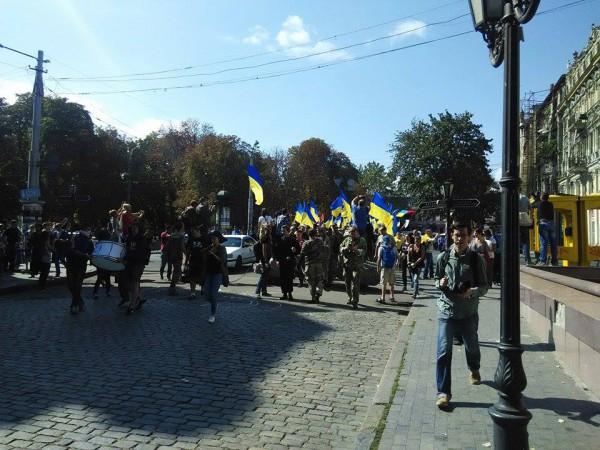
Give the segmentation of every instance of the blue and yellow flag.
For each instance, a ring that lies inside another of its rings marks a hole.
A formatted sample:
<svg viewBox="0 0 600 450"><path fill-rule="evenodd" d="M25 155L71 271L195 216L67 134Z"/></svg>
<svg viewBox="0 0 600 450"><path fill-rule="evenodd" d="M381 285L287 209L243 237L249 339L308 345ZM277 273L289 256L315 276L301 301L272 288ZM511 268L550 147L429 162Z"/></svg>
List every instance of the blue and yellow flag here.
<svg viewBox="0 0 600 450"><path fill-rule="evenodd" d="M344 206L343 204L343 200L341 196L338 196L330 205L331 214L333 217L337 217L342 215L343 210Z"/></svg>
<svg viewBox="0 0 600 450"><path fill-rule="evenodd" d="M342 200L342 204L343 208L342 211L342 215L347 222L349 222L352 218L352 210L351 205L343 190L340 190L340 196Z"/></svg>
<svg viewBox="0 0 600 450"><path fill-rule="evenodd" d="M314 222L312 218L311 219L310 207L305 204L303 204L302 209L302 215L300 224L305 226L308 228L313 228L314 226Z"/></svg>
<svg viewBox="0 0 600 450"><path fill-rule="evenodd" d="M313 200L310 200L309 206L309 210L310 216L314 223L319 223L320 219L317 207Z"/></svg>
<svg viewBox="0 0 600 450"><path fill-rule="evenodd" d="M298 203L296 209L294 220L299 224L302 224L302 217L304 213L304 206L300 203Z"/></svg>
<svg viewBox="0 0 600 450"><path fill-rule="evenodd" d="M376 192L373 194L373 198L370 205L369 215L375 218L380 223L384 224L389 232L391 232L393 228L393 218L392 209L391 205L387 205L382 196Z"/></svg>
<svg viewBox="0 0 600 450"><path fill-rule="evenodd" d="M247 168L248 170L249 183L251 191L253 192L255 199L255 204L260 206L263 202L263 181L255 167L253 165L249 164Z"/></svg>

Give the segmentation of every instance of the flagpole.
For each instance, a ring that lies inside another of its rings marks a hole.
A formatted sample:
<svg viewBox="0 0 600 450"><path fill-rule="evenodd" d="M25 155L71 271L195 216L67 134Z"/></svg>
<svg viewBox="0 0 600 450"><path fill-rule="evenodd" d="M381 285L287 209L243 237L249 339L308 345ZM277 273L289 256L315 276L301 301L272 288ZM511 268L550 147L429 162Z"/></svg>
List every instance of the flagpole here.
<svg viewBox="0 0 600 450"><path fill-rule="evenodd" d="M253 194L251 188L249 184L248 200L247 217L247 234L250 235L252 234L253 211ZM250 164L253 165L253 160L251 157Z"/></svg>

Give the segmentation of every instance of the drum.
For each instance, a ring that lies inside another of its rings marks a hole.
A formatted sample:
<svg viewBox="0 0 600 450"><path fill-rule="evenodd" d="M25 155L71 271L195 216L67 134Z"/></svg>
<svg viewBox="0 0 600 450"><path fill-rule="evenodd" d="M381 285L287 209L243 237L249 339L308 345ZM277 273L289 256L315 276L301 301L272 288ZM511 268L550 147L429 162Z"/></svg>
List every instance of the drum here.
<svg viewBox="0 0 600 450"><path fill-rule="evenodd" d="M126 251L125 245L121 243L112 241L98 241L91 256L91 263L98 268L111 272L122 271L125 269L124 258Z"/></svg>

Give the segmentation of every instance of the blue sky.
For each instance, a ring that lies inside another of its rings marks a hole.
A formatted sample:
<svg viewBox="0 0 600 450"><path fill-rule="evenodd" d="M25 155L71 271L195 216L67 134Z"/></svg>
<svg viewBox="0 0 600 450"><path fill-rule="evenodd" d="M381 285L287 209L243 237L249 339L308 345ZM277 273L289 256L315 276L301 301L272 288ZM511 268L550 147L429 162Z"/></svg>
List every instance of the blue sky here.
<svg viewBox="0 0 600 450"><path fill-rule="evenodd" d="M479 33L470 34L358 61L348 61L355 57L431 40L473 29L470 15L446 24L430 25L468 13L468 0L375 1L323 0L225 0L221 1L159 0L59 0L53 1L3 0L0 21L0 43L33 54L41 48L49 60L46 87L86 105L99 124L109 123L138 137L161 125L191 118L213 125L218 132L235 134L252 144L257 139L265 151L292 146L309 137L320 137L350 156L357 164L375 160L387 165L392 161L388 150L396 131L408 128L412 120L448 109L452 112L471 111L487 136L494 139L494 153L490 159L493 172L500 168L502 116L502 69L493 69L489 63L486 48ZM600 22L600 0L586 0L580 5L536 17L525 28L521 65L521 93L546 89L565 71L573 51L584 47L594 22ZM0 95L8 98L31 89L33 73L22 68L33 61L0 48ZM324 52L329 53L289 62L189 78L128 81L104 81L63 80L59 79L151 72L198 65L204 67L145 76L154 77L204 73ZM140 93L77 95L82 92L112 91L185 85L223 81L309 67L339 61L339 65L274 78L197 88ZM551 9L574 0L543 0L539 10ZM265 55L216 65L212 62L269 52ZM371 44L335 51L341 47L382 37ZM323 41L332 36L368 27L362 31Z"/></svg>

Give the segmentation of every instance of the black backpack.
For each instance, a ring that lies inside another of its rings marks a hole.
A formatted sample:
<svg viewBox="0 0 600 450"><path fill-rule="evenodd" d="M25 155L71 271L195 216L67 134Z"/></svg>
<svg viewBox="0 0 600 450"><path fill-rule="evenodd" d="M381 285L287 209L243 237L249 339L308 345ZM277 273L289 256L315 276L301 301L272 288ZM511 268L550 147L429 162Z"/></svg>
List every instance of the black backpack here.
<svg viewBox="0 0 600 450"><path fill-rule="evenodd" d="M469 249L470 255L471 253L469 264L471 268L473 274L473 278L474 286L477 287L479 286L478 271L478 262L477 258L479 257L478 253L477 253ZM449 261L450 257L450 250L446 250L442 253L441 262L441 267L444 272L445 268Z"/></svg>

